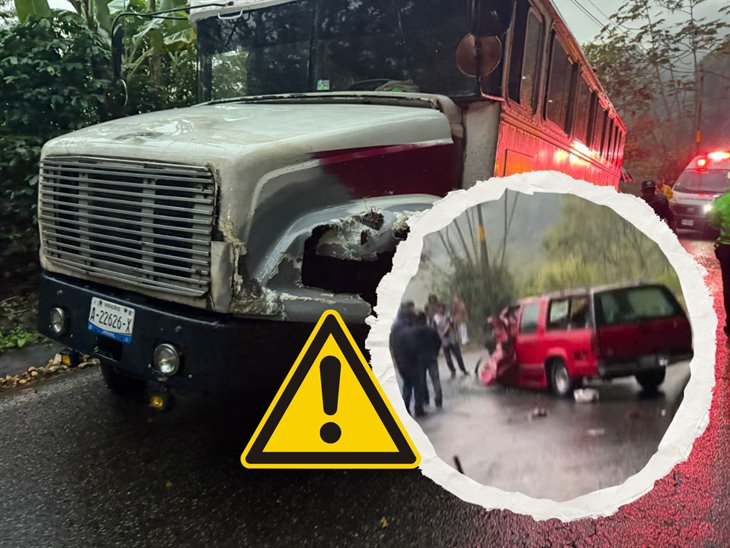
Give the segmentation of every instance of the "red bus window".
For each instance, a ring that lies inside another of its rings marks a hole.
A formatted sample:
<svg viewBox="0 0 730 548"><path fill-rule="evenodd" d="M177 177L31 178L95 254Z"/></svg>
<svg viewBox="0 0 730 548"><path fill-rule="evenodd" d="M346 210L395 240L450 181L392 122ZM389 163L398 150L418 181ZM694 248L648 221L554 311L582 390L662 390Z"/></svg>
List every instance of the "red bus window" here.
<svg viewBox="0 0 730 548"><path fill-rule="evenodd" d="M536 14L528 10L529 6L528 2L518 2L515 17L515 27L510 61L509 92L510 98L530 108L534 113L536 93L538 87L539 69L542 54L543 24Z"/></svg>
<svg viewBox="0 0 730 548"><path fill-rule="evenodd" d="M598 105L597 94L591 90L590 99L590 104L588 121L588 125L586 135L586 139L585 144L591 148L593 147L594 137L597 120Z"/></svg>
<svg viewBox="0 0 730 548"><path fill-rule="evenodd" d="M588 135L589 118L591 106L591 99L592 97L590 89L581 76L577 81L576 101L575 101L573 121L573 133L574 137L580 140L587 145L589 144Z"/></svg>
<svg viewBox="0 0 730 548"><path fill-rule="evenodd" d="M606 111L606 122L604 135L602 145L602 156L607 160L609 160L611 145L613 122L609 115Z"/></svg>
<svg viewBox="0 0 730 548"><path fill-rule="evenodd" d="M593 142L593 146L592 146L597 153L600 153L602 149L602 144L607 114L602 108L599 101L596 111L596 122L594 127Z"/></svg>
<svg viewBox="0 0 730 548"><path fill-rule="evenodd" d="M570 62L567 54L554 35L551 59L549 83L545 113L547 118L559 125L562 129L566 129L569 99L573 68Z"/></svg>
<svg viewBox="0 0 730 548"><path fill-rule="evenodd" d="M539 89L538 83L539 71L539 63L542 51L542 36L543 26L541 21L532 13L529 14L525 43L525 53L523 64L520 93L520 102L525 105L529 105L534 112L535 106L536 90Z"/></svg>

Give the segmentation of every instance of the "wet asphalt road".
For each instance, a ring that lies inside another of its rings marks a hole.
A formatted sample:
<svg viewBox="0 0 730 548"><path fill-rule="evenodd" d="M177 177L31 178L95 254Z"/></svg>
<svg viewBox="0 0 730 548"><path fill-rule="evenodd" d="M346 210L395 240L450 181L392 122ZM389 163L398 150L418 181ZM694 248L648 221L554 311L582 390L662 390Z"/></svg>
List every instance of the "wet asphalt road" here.
<svg viewBox="0 0 730 548"><path fill-rule="evenodd" d="M232 407L218 409L195 401L180 406L175 414L152 416L136 405L120 403L105 391L98 370L89 369L0 395L0 544L4 546L43 546L116 545L181 546L384 545L389 546L592 545L725 546L730 544L730 413L727 348L718 347L716 385L709 427L696 442L690 459L656 484L654 490L611 517L566 523L555 520L540 522L504 511L488 511L462 502L417 472L331 471L246 471L238 461L255 421L242 418L261 411L263 403L242 400ZM719 301L719 275L708 242L687 242L687 246L710 271L708 285L716 296L716 311L724 319Z"/></svg>
<svg viewBox="0 0 730 548"><path fill-rule="evenodd" d="M540 498L564 501L600 489L619 484L643 468L655 452L676 411L689 378L689 363L670 366L660 392L652 396L644 393L633 377L590 385L599 392L599 403L582 403L556 398L542 391L480 386L473 377L459 377L450 381L445 364L440 367L444 390L444 409L426 408L430 412L418 421L441 459L453 466L453 456L458 455L465 474L483 484ZM546 412L546 416L532 416L538 407ZM474 355L465 355L467 363L477 362Z"/></svg>

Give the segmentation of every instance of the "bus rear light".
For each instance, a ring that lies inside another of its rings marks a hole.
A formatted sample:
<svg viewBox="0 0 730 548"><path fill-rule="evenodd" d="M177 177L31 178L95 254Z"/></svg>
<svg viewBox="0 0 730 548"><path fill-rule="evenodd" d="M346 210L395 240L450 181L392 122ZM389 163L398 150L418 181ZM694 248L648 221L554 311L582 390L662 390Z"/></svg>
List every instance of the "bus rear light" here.
<svg viewBox="0 0 730 548"><path fill-rule="evenodd" d="M709 159L710 159L714 161L720 161L730 159L730 152L726 151L714 151L708 154ZM699 166L699 162L698 160L698 164Z"/></svg>

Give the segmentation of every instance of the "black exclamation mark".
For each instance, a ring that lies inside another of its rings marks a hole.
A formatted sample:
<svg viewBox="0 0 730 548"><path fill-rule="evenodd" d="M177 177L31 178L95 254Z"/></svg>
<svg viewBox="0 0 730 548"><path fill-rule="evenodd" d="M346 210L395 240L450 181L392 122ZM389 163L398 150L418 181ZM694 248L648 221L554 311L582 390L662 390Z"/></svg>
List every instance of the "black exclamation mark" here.
<svg viewBox="0 0 730 548"><path fill-rule="evenodd" d="M337 411L338 405L341 364L338 358L331 356L324 357L320 364L320 371L322 391L323 408L325 413L329 416L333 416ZM323 441L330 444L337 442L341 436L341 429L335 422L327 422L320 428L320 436Z"/></svg>

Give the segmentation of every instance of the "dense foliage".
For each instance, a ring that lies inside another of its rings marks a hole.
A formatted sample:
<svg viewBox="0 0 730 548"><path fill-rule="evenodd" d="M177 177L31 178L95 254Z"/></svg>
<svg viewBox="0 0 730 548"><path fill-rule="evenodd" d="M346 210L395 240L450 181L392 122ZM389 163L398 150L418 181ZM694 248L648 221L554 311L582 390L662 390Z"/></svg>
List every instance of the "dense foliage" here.
<svg viewBox="0 0 730 548"><path fill-rule="evenodd" d="M194 34L186 20L153 20L134 17L123 19L126 35L123 74L127 84L128 96L123 93L121 86L113 81L111 65L111 17L125 5L115 1L73 2L76 12L50 10L42 0L27 2L16 0L15 5L18 19L5 15L0 26L0 220L0 262L3 266L0 281L0 297L37 270L36 208L39 154L43 143L59 135L115 117L192 104L196 96ZM147 12L146 4L139 0L126 2L126 10ZM167 2L164 7L172 7L182 2Z"/></svg>
<svg viewBox="0 0 730 548"><path fill-rule="evenodd" d="M676 273L657 244L608 207L595 204L574 196L566 196L560 220L544 235L543 242L547 259L532 280L527 282L520 292L536 294L574 287L634 282L657 282L665 284L677 295L681 297L681 289Z"/></svg>
<svg viewBox="0 0 730 548"><path fill-rule="evenodd" d="M3 84L0 96L0 216L4 220L0 236L0 259L5 277L33 268L37 237L34 225L40 149L45 140L100 120L104 116L106 99L108 54L98 35L89 29L73 13L61 12L50 18L30 18L25 22L0 31L0 80Z"/></svg>
<svg viewBox="0 0 730 548"><path fill-rule="evenodd" d="M702 131L701 148L727 145L726 136L714 130L719 123L730 118L712 87L726 86L730 70L713 71L704 66L706 55L729 59L728 40L722 41L728 25L725 19L730 12L730 6L723 6L713 18L699 15L710 7L708 0L659 0L650 3L645 0L626 0L611 17L594 42L584 47L587 56L628 128L625 156L625 164L637 178L655 178L661 176L673 180L697 151L695 140L697 127Z"/></svg>

